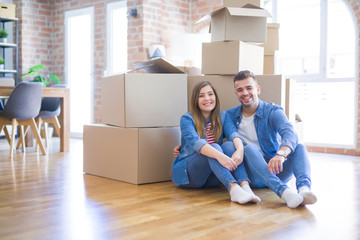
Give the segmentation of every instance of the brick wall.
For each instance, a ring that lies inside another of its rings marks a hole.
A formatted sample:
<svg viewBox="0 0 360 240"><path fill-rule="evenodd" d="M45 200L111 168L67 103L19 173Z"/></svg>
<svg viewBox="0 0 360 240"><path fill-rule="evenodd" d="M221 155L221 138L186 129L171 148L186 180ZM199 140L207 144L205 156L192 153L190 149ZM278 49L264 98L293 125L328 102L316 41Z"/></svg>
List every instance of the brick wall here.
<svg viewBox="0 0 360 240"><path fill-rule="evenodd" d="M129 18L129 48L128 52L129 56L129 68L132 68L134 63L141 62L149 60L147 46L154 44L164 44L168 51L170 48L171 39L177 34L189 31L190 26L189 21L190 7L189 0L165 1L167 0L144 0L140 6L133 3L135 2L128 1L128 5L129 9L137 7L139 15L137 18Z"/></svg>
<svg viewBox="0 0 360 240"><path fill-rule="evenodd" d="M223 1L221 0L213 0L209 1L199 0L194 0L192 1L191 2L191 32L195 32L193 33L199 32L203 30L208 30L209 26L209 22L205 22L196 24L196 20L197 21L208 13L212 12L222 7L223 5Z"/></svg>
<svg viewBox="0 0 360 240"><path fill-rule="evenodd" d="M99 59L94 65L94 118L96 123L101 122L100 108L101 104L101 92L99 83L106 66L106 4L115 0L96 0L88 1L66 0L52 0L48 1L38 0L13 0L17 7L16 14L19 19L19 73L27 72L28 67L38 64L44 64L49 74L56 74L63 80L65 46L64 45L64 16L66 11L94 6L95 12L94 58ZM162 0L127 0L128 9L137 8L139 15L135 18L129 17L128 32L128 67L132 68L134 63L148 60L147 47L152 44L164 44L167 50L171 49L171 39L179 33L193 33L208 30L208 23L196 24L194 23L207 13L222 7L222 0L174 0L170 1ZM308 150L312 151L347 154L352 155L360 155L360 121L357 132L357 149L329 148L318 148L309 146ZM360 0L346 0L352 10L357 23L358 32L360 32ZM358 110L360 110L360 97L358 101ZM360 96L360 90L358 81L358 91Z"/></svg>
<svg viewBox="0 0 360 240"><path fill-rule="evenodd" d="M52 36L53 21L51 4L47 1L19 1L17 0L13 2L16 4L16 17L20 20L18 21L19 37L19 73L27 72L27 69L32 66L38 64L43 64L50 73L54 71L52 60L53 53Z"/></svg>

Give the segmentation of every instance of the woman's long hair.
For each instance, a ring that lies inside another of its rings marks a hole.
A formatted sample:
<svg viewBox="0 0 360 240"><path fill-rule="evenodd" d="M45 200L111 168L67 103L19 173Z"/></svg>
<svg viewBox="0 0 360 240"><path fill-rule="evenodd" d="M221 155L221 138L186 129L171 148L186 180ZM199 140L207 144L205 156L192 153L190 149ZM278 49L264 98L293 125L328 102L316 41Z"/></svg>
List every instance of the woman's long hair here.
<svg viewBox="0 0 360 240"><path fill-rule="evenodd" d="M197 132L200 137L205 137L205 127L204 129L205 122L198 104L198 101L201 89L206 86L210 86L215 94L216 102L215 108L211 111L210 117L211 125L211 129L215 137L215 142L219 142L218 141L222 133L222 126L219 113L220 111L220 102L217 94L216 91L212 85L207 81L201 81L195 85L192 92L191 105L191 112L193 116L195 124L195 128Z"/></svg>

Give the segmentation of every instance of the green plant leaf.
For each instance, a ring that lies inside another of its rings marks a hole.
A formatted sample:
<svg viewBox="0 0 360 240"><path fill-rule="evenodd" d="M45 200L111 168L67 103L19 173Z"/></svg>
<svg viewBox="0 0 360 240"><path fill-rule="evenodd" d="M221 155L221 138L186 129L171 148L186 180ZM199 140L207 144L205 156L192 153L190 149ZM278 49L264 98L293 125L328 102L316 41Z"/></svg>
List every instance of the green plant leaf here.
<svg viewBox="0 0 360 240"><path fill-rule="evenodd" d="M44 69L44 65L43 65L39 64L41 65L36 65L30 68L29 67L29 72L38 72L43 69Z"/></svg>
<svg viewBox="0 0 360 240"><path fill-rule="evenodd" d="M35 82L40 82L42 83L44 87L48 87L51 84L52 80L55 84L59 84L61 83L59 77L55 75L47 75L40 73L42 72L40 71L44 69L44 65L40 64L38 65L36 65L30 68L29 68L28 72L21 75L22 77L23 78L31 76L34 76L33 80L30 81Z"/></svg>
<svg viewBox="0 0 360 240"><path fill-rule="evenodd" d="M55 75L49 75L48 77L54 81L56 85L57 84L60 84L61 83L59 77Z"/></svg>

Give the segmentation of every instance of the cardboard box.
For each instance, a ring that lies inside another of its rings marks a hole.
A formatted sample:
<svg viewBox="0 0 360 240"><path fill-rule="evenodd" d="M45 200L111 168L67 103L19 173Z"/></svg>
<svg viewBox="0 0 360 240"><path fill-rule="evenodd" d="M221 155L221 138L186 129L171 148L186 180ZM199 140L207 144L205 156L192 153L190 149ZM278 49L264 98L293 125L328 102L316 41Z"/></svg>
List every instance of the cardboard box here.
<svg viewBox="0 0 360 240"><path fill-rule="evenodd" d="M265 102L274 103L282 107L284 110L287 116L289 115L286 111L286 80L284 76L282 75L257 75L255 76L260 86L260 93L259 98Z"/></svg>
<svg viewBox="0 0 360 240"><path fill-rule="evenodd" d="M216 41L239 40L247 42L264 43L266 42L267 22L267 17L271 17L270 13L266 10L255 6L250 4L248 4L243 7L239 8L228 7L224 7L220 9L208 14L199 20L197 23L205 21L211 19L210 27L211 37L211 41Z"/></svg>
<svg viewBox="0 0 360 240"><path fill-rule="evenodd" d="M275 51L264 51L264 63L263 74L275 74Z"/></svg>
<svg viewBox="0 0 360 240"><path fill-rule="evenodd" d="M148 74L142 73L127 73L110 76L102 78L102 115L103 123L123 127L166 127L179 126L180 117L187 111L187 83L186 74L182 73L180 70L169 64L164 64L164 60L158 60L150 61L151 65L143 64L144 70L148 72L168 72L166 73L152 73ZM172 71L178 73L168 73Z"/></svg>
<svg viewBox="0 0 360 240"><path fill-rule="evenodd" d="M274 103L280 106L284 109L286 115L291 122L295 121L296 108L294 110L295 92L295 87L296 81L292 79L287 79L282 75L255 75L256 78L260 87L260 93L259 98L265 102Z"/></svg>
<svg viewBox="0 0 360 240"><path fill-rule="evenodd" d="M234 83L233 84L234 75L205 75L201 76L188 76L188 111L190 111L191 96L193 88L198 82L202 81L206 81L210 82L215 89L219 98L220 102L220 110L225 111L229 109L237 106L240 104L235 94Z"/></svg>
<svg viewBox="0 0 360 240"><path fill-rule="evenodd" d="M261 1L259 0L223 0L223 6L226 7L237 7L239 8L244 6L248 4L251 4L258 7L261 7Z"/></svg>
<svg viewBox="0 0 360 240"><path fill-rule="evenodd" d="M15 17L15 9L16 5L14 4L10 4L1 2L0 5L0 17L3 18L10 18L14 19Z"/></svg>
<svg viewBox="0 0 360 240"><path fill-rule="evenodd" d="M246 69L251 71L255 74L263 74L264 55L264 51L262 47L240 41L226 41L221 42L213 42L203 43L202 48L202 70L201 70L203 74L225 74L234 75L240 71Z"/></svg>
<svg viewBox="0 0 360 240"><path fill-rule="evenodd" d="M260 45L260 46L264 47L264 51L272 51L279 50L279 32L280 24L278 23L267 23L267 34L266 41L265 43Z"/></svg>
<svg viewBox="0 0 360 240"><path fill-rule="evenodd" d="M178 127L172 128L123 128L98 124L98 125L84 125L83 150L84 151L83 168L84 172L90 174L126 182L136 184L141 184L171 180L172 165L174 160L172 151L174 147L180 143L180 130Z"/></svg>

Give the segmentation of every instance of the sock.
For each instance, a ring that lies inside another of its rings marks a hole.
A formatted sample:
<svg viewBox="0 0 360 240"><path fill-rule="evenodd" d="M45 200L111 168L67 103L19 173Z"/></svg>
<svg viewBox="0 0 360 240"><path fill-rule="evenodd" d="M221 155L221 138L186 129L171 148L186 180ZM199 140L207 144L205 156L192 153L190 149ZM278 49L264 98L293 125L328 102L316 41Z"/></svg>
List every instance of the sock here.
<svg viewBox="0 0 360 240"><path fill-rule="evenodd" d="M317 199L317 198L313 192L311 192L311 190L306 186L304 186L299 189L299 194L303 196L304 200L303 199L302 205L311 204L312 204L316 203Z"/></svg>
<svg viewBox="0 0 360 240"><path fill-rule="evenodd" d="M250 201L255 202L258 203L256 202L261 202L261 199L257 196L256 196L248 184L246 184L242 186L242 189L251 194L252 196L252 200Z"/></svg>
<svg viewBox="0 0 360 240"><path fill-rule="evenodd" d="M243 190L239 185L235 185L230 191L231 201L236 202L242 204L249 202L251 199L252 201L252 195L249 193Z"/></svg>
<svg viewBox="0 0 360 240"><path fill-rule="evenodd" d="M283 192L283 193L281 197L286 203L289 208L295 208L299 206L303 201L303 196L295 192L294 192L288 188Z"/></svg>

